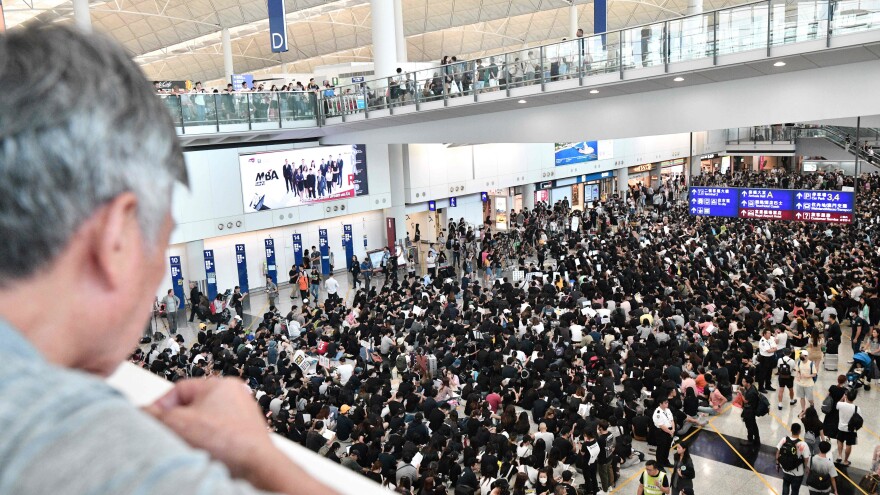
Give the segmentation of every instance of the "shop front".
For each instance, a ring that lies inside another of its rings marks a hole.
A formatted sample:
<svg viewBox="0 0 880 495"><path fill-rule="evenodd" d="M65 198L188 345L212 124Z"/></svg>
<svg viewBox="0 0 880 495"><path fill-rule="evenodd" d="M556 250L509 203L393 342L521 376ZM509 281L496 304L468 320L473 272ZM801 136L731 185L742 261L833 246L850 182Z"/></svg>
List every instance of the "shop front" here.
<svg viewBox="0 0 880 495"><path fill-rule="evenodd" d="M723 157L716 153L712 153L710 154L702 155L700 158L700 166L701 174L706 174L711 175L717 172L721 172Z"/></svg>
<svg viewBox="0 0 880 495"><path fill-rule="evenodd" d="M535 184L535 204L542 202L548 205L552 205L551 200L551 191L554 185L554 181L543 181Z"/></svg>
<svg viewBox="0 0 880 495"><path fill-rule="evenodd" d="M596 201L604 202L617 193L617 183L614 171L604 172L578 176L577 181L581 191L581 196L583 199L583 204L589 206Z"/></svg>
<svg viewBox="0 0 880 495"><path fill-rule="evenodd" d="M647 187L657 180L659 180L659 176L657 176L657 170L656 163L649 163L635 166L629 168L628 187L639 187L643 186Z"/></svg>
<svg viewBox="0 0 880 495"><path fill-rule="evenodd" d="M676 181L686 176L686 170L687 158L678 158L672 160L664 161L659 163L660 177L663 182L670 181Z"/></svg>
<svg viewBox="0 0 880 495"><path fill-rule="evenodd" d="M486 199L483 203L483 215L496 230L508 230L508 195L512 192L509 187L508 188L492 189L486 191Z"/></svg>

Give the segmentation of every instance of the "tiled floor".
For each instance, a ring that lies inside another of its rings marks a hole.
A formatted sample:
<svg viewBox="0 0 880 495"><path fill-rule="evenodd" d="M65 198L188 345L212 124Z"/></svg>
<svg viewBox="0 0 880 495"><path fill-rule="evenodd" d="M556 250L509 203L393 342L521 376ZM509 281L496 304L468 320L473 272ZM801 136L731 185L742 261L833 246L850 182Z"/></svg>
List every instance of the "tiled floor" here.
<svg viewBox="0 0 880 495"><path fill-rule="evenodd" d="M775 470L775 445L787 432L788 424L798 421L799 405L789 406L787 395L783 400L783 410L777 410L776 392L767 395L771 402L771 414L757 419L763 444L761 449L745 449L737 443L747 435L738 408L731 408L723 415L713 418L710 425L694 435L693 457L697 475L694 485L696 494L781 494L782 480ZM866 470L870 469L873 450L880 442L880 406L876 386L869 392L861 391L856 403L863 412L865 424L859 435L858 445L853 448L850 468L841 468L852 482L838 475L839 495L863 495L862 491L856 486ZM847 371L852 354L850 347L845 343L840 347L839 368L837 372L821 370L815 389L817 395L815 402L818 408L829 386L836 382L837 375ZM622 470L620 482L610 493L636 494L641 464ZM268 307L268 301L263 293L249 295L244 308L246 326L250 325L253 315L261 315ZM194 339L198 321L190 324L182 317L179 330L189 344ZM353 296L348 275L342 272L335 277L340 283L340 292L349 302ZM288 301L299 306L299 299L289 300L290 288L280 287L279 308L289 310ZM652 450L644 443L634 442L634 448L646 453L648 459L653 458ZM836 443L832 441L832 454L836 456ZM729 440L730 446L720 438L719 433ZM801 487L801 493L807 494L807 487ZM844 337L850 330L844 325ZM749 461L754 471L742 459ZM372 283L383 283L380 278ZM322 289L321 298L325 297Z"/></svg>

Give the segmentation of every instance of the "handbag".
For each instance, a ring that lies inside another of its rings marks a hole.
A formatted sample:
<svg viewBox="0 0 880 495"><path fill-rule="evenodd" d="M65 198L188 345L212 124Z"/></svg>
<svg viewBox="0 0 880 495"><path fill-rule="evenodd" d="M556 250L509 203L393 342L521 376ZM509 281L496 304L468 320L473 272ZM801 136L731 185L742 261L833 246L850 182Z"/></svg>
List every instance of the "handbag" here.
<svg viewBox="0 0 880 495"><path fill-rule="evenodd" d="M831 395L827 395L823 401L821 406L821 410L823 414L828 414L833 410L834 406L834 401Z"/></svg>
<svg viewBox="0 0 880 495"><path fill-rule="evenodd" d="M380 364L384 361L382 357L379 353L373 352L371 354L371 358L373 362L373 363Z"/></svg>
<svg viewBox="0 0 880 495"><path fill-rule="evenodd" d="M874 474L865 474L861 479L858 486L868 494L876 494L877 492L878 484L880 484L880 475Z"/></svg>

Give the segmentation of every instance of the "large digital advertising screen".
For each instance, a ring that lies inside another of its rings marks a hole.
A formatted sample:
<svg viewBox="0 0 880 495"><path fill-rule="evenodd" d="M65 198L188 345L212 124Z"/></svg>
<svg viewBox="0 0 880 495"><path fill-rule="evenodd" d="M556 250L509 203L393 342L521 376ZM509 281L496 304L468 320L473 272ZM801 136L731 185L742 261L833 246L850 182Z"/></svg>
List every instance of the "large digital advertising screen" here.
<svg viewBox="0 0 880 495"><path fill-rule="evenodd" d="M291 207L364 195L368 194L366 145L342 145L247 154L239 155L244 209L246 213Z"/></svg>
<svg viewBox="0 0 880 495"><path fill-rule="evenodd" d="M572 143L555 143L555 166L561 166L571 165L582 163L613 158L613 140L602 140L598 141L591 141Z"/></svg>

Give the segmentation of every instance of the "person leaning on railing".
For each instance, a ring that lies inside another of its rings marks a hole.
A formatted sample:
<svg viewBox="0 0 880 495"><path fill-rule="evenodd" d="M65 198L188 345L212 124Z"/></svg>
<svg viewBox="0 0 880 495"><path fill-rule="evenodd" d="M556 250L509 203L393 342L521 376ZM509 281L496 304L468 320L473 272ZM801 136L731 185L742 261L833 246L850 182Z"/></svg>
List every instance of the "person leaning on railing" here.
<svg viewBox="0 0 880 495"><path fill-rule="evenodd" d="M166 494L201 493L245 495L272 492L292 494L333 493L274 447L257 404L241 379L203 379L178 381L170 393L141 411L103 381L124 361L141 336L166 260L165 253L173 226L169 200L175 182L187 183L185 163L169 112L122 47L103 36L88 35L69 27L54 24L21 28L0 35L0 84L9 89L0 93L0 229L8 233L0 247L0 273L3 277L0 337L0 484L5 494ZM55 301L51 312L34 303L51 286L64 286L67 295Z"/></svg>

